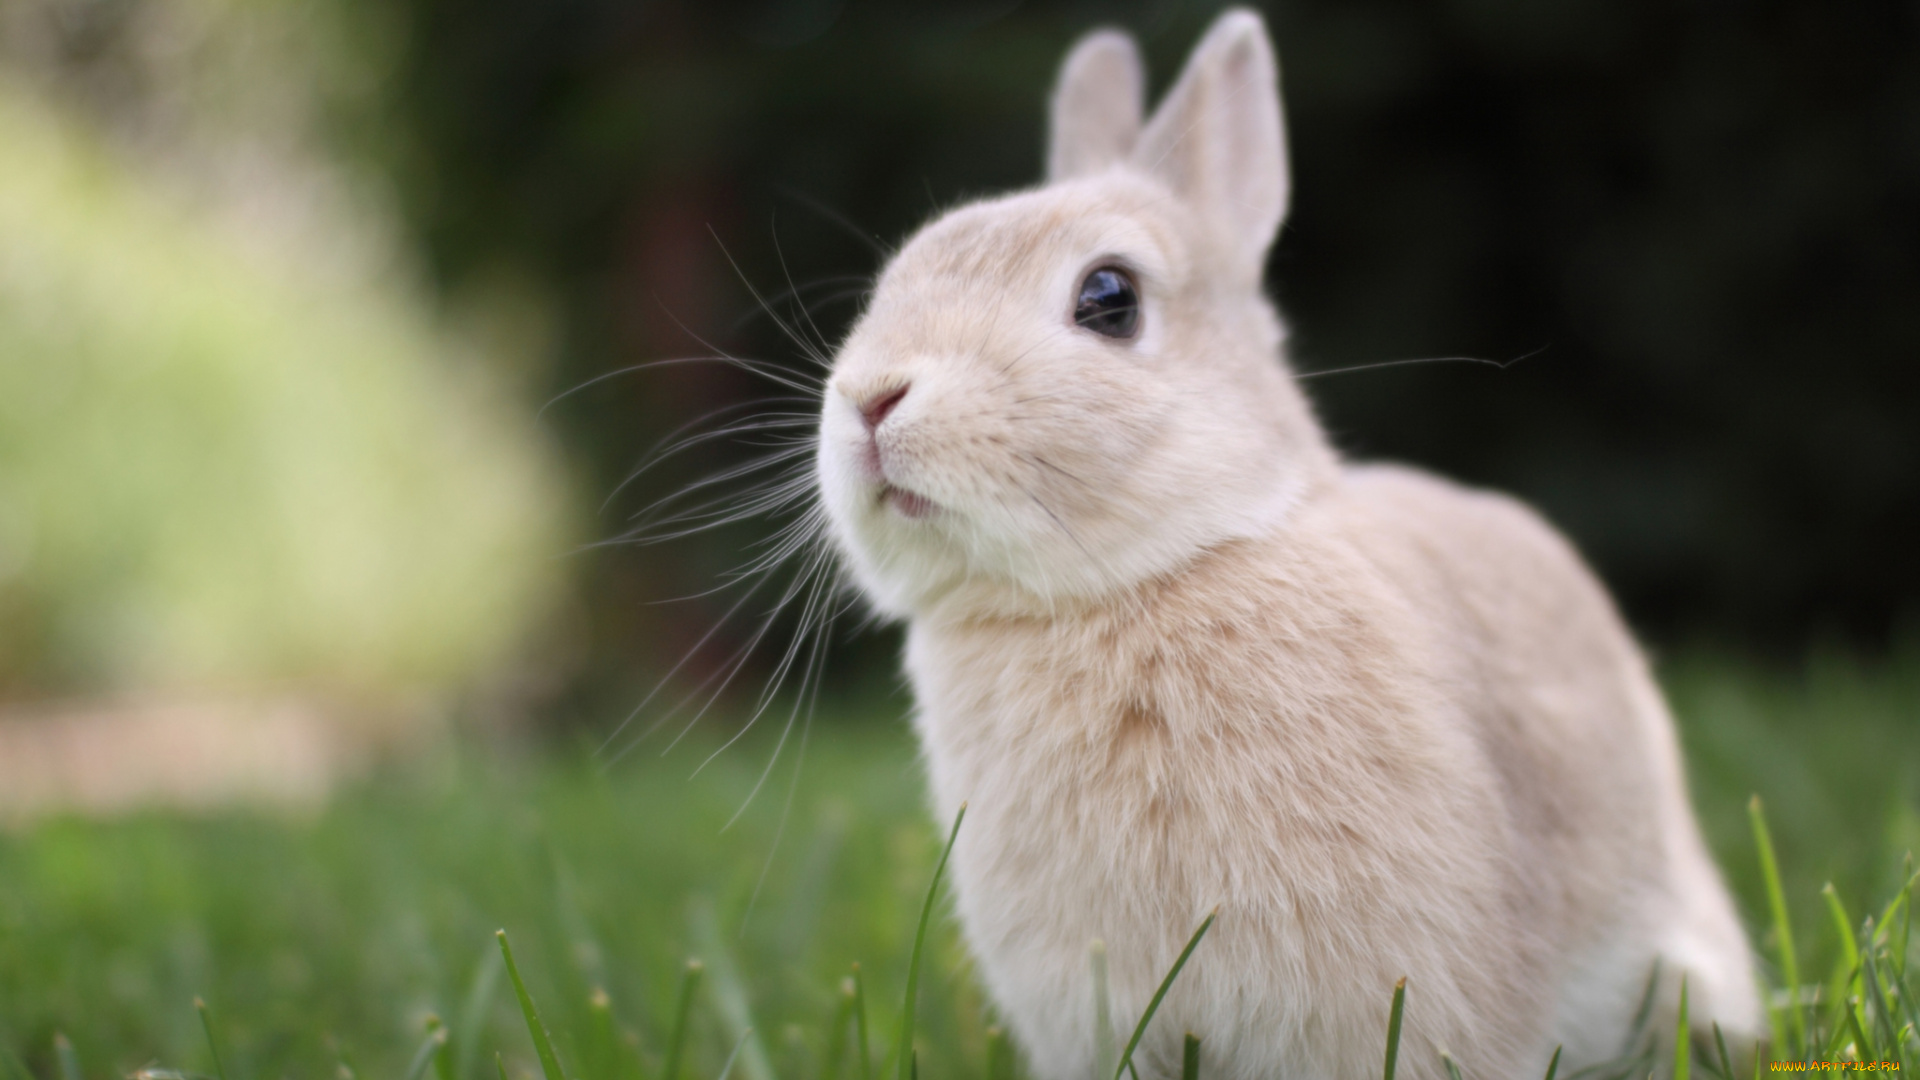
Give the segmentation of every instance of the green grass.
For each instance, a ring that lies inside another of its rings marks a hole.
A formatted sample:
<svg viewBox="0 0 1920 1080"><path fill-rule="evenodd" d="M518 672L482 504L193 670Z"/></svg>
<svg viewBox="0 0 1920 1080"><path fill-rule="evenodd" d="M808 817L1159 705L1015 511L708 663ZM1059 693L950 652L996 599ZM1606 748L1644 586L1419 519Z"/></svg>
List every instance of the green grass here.
<svg viewBox="0 0 1920 1080"><path fill-rule="evenodd" d="M721 831L755 781L771 741L747 739L689 780L706 748L684 745L665 760L638 754L604 770L584 751L498 756L469 749L372 776L311 816L149 814L110 822L51 820L0 835L0 1080L66 1080L103 1080L147 1069L235 1080L299 1077L526 1080L558 1069L570 1080L651 1080L668 1074L667 1053L682 1039L678 1077L813 1078L832 1060L842 1078L1011 1076L1016 1068L938 898L927 905L946 830L926 820L912 747L899 723L854 722L816 730L777 856L766 864L787 790L772 783L736 825ZM1912 946L1902 910L1884 919L1920 830L1920 664L1911 659L1865 668L1830 657L1788 676L1693 653L1667 667L1693 767L1695 800L1777 986L1782 944L1790 934L1810 1005L1804 1017L1812 1057L1828 1056L1836 1033L1881 1052L1905 1038L1878 1020L1902 1009L1897 964ZM1785 913L1775 919L1747 803L1762 795ZM552 1054L537 1050L494 933L503 928ZM1696 1045L1686 1060L1697 1075L1718 1075L1747 1049ZM913 952L922 952L911 1020L904 1012ZM913 1056L897 1056L898 1032L911 1025ZM1382 997L1381 1052L1385 1061L1390 1001ZM1782 1041L1800 1043L1783 1010ZM1123 1035L1139 1018L1114 1017Z"/></svg>

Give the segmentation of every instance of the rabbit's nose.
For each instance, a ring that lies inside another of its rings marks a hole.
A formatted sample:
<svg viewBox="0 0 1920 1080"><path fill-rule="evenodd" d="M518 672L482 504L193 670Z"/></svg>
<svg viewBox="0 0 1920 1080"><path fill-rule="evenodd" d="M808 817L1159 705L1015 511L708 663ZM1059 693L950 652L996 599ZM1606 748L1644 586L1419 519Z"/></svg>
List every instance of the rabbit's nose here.
<svg viewBox="0 0 1920 1080"><path fill-rule="evenodd" d="M869 431L875 430L904 398L910 389L910 385L905 385L877 394L857 406Z"/></svg>

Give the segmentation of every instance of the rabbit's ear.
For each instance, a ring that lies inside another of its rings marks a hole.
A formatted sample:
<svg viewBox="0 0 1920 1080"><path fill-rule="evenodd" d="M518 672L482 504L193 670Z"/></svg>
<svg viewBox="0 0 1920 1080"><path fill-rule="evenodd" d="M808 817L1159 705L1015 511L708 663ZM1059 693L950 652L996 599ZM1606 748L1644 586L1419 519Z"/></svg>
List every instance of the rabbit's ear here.
<svg viewBox="0 0 1920 1080"><path fill-rule="evenodd" d="M1052 182L1092 173L1125 159L1140 133L1143 111L1144 81L1138 50L1129 34L1106 28L1080 39L1064 61L1051 100L1047 179Z"/></svg>
<svg viewBox="0 0 1920 1080"><path fill-rule="evenodd" d="M1132 151L1132 163L1165 181L1202 214L1235 257L1238 267L1258 276L1288 204L1290 180L1274 53L1262 19L1251 11L1236 8L1222 15L1198 44L1175 86L1168 92Z"/></svg>

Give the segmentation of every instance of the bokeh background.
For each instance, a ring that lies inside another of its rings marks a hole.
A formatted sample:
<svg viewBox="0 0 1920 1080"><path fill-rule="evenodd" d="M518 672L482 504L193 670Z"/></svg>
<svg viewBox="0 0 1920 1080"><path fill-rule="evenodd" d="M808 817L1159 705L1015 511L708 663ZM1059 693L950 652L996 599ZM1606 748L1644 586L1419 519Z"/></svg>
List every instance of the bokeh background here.
<svg viewBox="0 0 1920 1080"><path fill-rule="evenodd" d="M755 298L830 341L845 330L884 251L937 209L1037 178L1045 91L1064 46L1098 22L1136 32L1162 89L1216 5L1170 1L1103 4L439 0L5 0L0 28L0 699L29 702L107 695L295 694L381 715L484 708L566 724L631 703L729 608L728 594L660 603L710 586L766 531L753 522L684 544L618 543L654 500L756 452L751 439L717 439L629 479L665 432L782 388L722 363L623 370L718 349L803 373L811 362ZM1920 144L1920 12L1908 3L1299 0L1267 6L1282 58L1297 194L1269 274L1305 373L1440 356L1493 360L1377 367L1314 378L1312 388L1340 445L1519 492L1574 536L1647 638L1792 659L1818 640L1873 655L1909 634L1920 583ZM832 686L883 681L894 647L884 632L839 641ZM709 674L753 624L745 619L684 673Z"/></svg>
<svg viewBox="0 0 1920 1080"><path fill-rule="evenodd" d="M735 745L797 624L788 612L683 741L675 738L779 594L718 589L780 522L754 519L662 544L660 501L765 454L785 432L739 432L650 458L660 440L795 408L780 380L818 371L780 322L827 343L843 334L886 250L939 209L1039 177L1045 92L1068 43L1103 22L1137 33L1163 90L1217 3L552 0L0 0L0 1078L219 1072L191 1001L206 996L233 1076L406 1075L430 1013L453 1027L443 1079L534 1074L491 933L508 926L570 1066L591 1080L630 1080L659 1064L687 955L713 962L694 1020L693 1063L715 1076L736 1047L749 1078L818 1076L848 960L866 963L878 1031L889 1030L935 849L894 670L898 631L839 626L810 740L785 725L795 686ZM1810 981L1843 953L1819 887L1860 915L1899 890L1920 841L1920 9L1910 0L1285 0L1263 6L1279 44L1295 172L1294 210L1269 267L1301 370L1340 446L1520 493L1587 552L1654 653L1680 722L1699 816L1779 986L1746 799L1766 798ZM936 919L921 1015L929 1075L984 1063L985 1005L949 922ZM666 364L722 351L766 365Z"/></svg>

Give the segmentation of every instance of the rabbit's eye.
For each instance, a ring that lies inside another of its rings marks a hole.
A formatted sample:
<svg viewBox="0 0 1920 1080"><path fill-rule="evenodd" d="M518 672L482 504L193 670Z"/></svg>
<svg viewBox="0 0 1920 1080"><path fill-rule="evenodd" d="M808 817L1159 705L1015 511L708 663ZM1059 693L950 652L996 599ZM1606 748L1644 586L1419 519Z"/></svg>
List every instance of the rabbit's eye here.
<svg viewBox="0 0 1920 1080"><path fill-rule="evenodd" d="M1139 299L1134 281L1126 271L1113 267L1103 267L1090 272L1081 285L1074 313L1075 323L1109 338L1127 339L1135 336L1139 323Z"/></svg>

